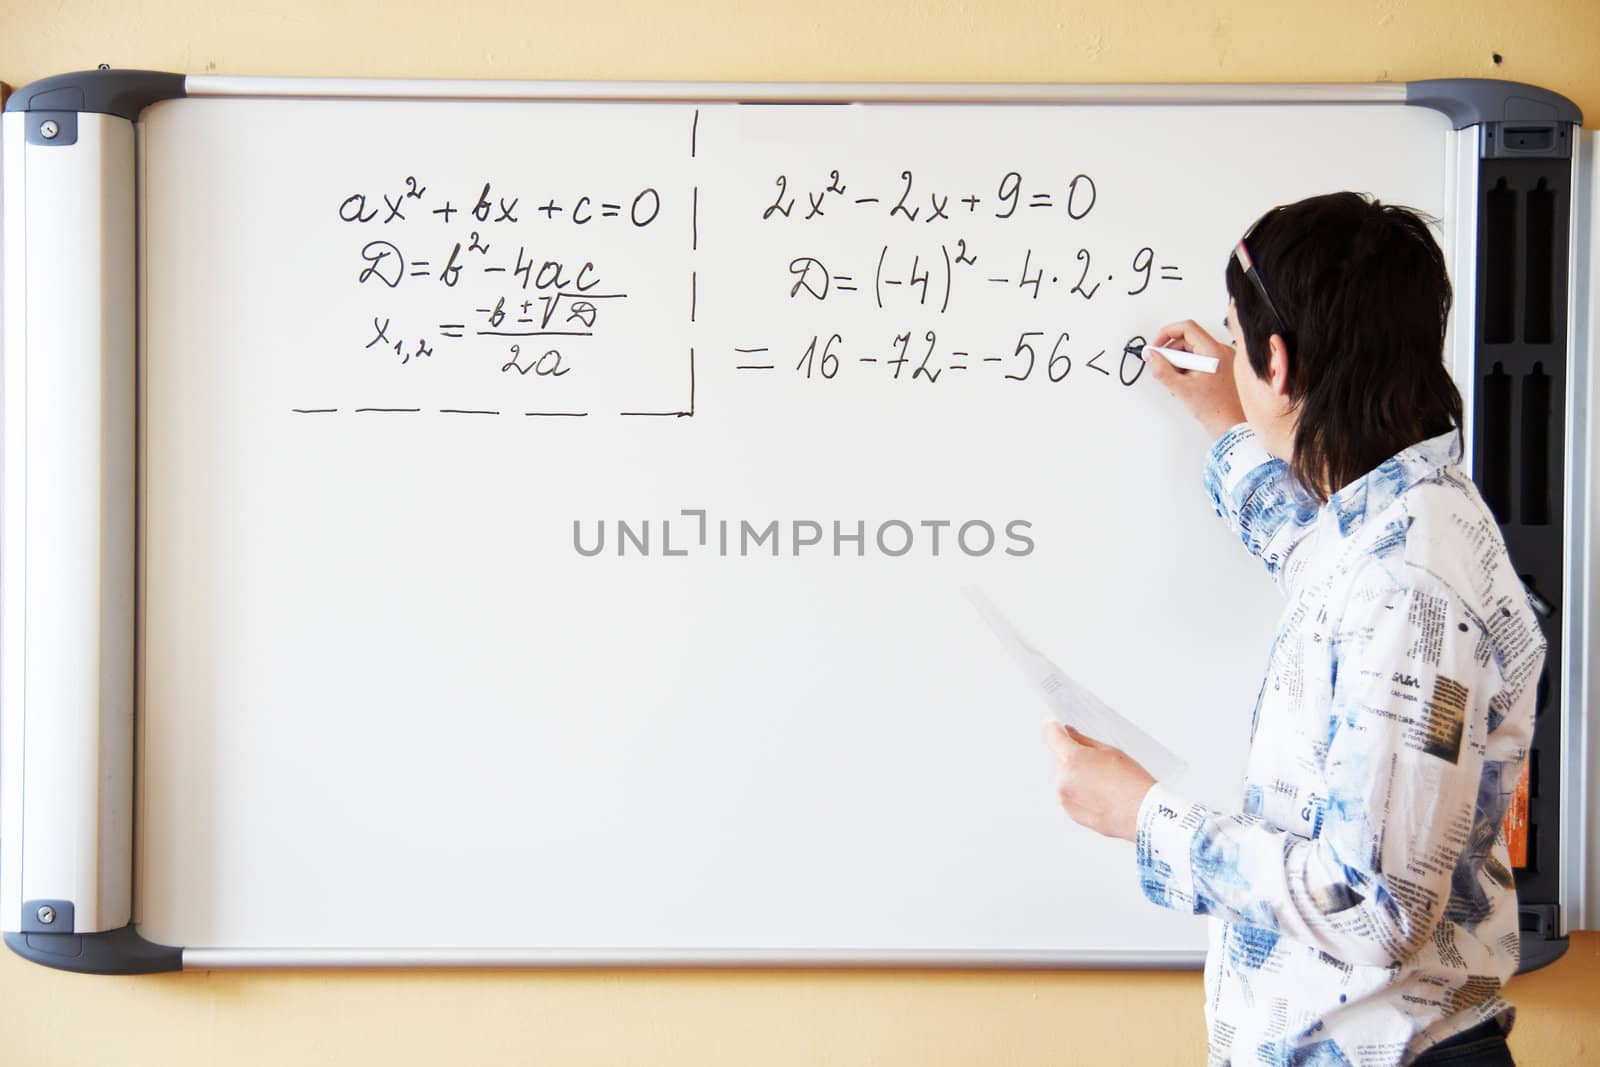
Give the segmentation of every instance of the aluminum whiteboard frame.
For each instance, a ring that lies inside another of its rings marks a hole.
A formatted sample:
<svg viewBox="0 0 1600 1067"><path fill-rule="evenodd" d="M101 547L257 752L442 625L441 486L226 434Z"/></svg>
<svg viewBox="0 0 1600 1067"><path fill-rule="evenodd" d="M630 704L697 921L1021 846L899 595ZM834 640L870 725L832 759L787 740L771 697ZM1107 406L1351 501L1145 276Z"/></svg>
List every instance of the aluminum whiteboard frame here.
<svg viewBox="0 0 1600 1067"><path fill-rule="evenodd" d="M190 97L342 99L693 102L717 102L1008 103L1170 105L1249 104L1407 104L1407 83L1241 84L1101 84L1069 85L1034 83L806 83L619 81L548 81L300 78L188 75L184 84Z"/></svg>
<svg viewBox="0 0 1600 1067"><path fill-rule="evenodd" d="M1136 85L619 82L273 78L189 75L184 88L191 97L414 100L685 101L979 104L1186 105L1407 105L1407 83ZM1191 968L1203 962L1204 952L945 952L789 950L670 951L494 949L243 949L183 947L183 967L598 966L992 967ZM1585 362L1573 359L1567 396L1568 526L1565 542L1568 604L1583 607L1579 622L1563 631L1567 654L1563 692L1568 706L1584 707L1588 696L1589 523L1580 507L1592 506L1591 492L1578 478L1588 472L1590 374ZM1478 127L1469 126L1447 134L1443 167L1453 240L1450 261L1459 291L1476 292ZM1585 867L1576 852L1588 820L1583 778L1571 757L1587 750L1582 724L1564 714L1563 747L1569 773L1562 831L1563 929L1571 908L1583 900ZM1592 272L1590 243L1580 237L1591 223L1592 150L1584 137L1573 168L1590 179L1574 185L1572 293L1581 293ZM1456 318L1447 347L1469 414L1472 410L1476 317ZM14 879L22 826L17 795L8 803L5 880ZM1592 351L1589 314L1569 300L1570 352ZM20 183L23 146L7 125L6 175ZM97 910L77 930L86 933L114 929L118 906ZM7 223L24 225L35 204L7 205ZM143 372L143 306L136 308L136 360ZM142 282L144 214L140 200L137 274ZM8 723L6 738L14 752L21 737L20 724ZM10 907L0 919L0 930L13 931L17 917ZM0 589L0 608L10 613L15 590ZM140 768L133 766L134 802L142 797ZM142 174L143 146L139 138L132 170ZM7 322L7 363L17 342ZM114 634L131 644L138 633ZM7 904L21 897L8 889ZM14 522L8 504L3 521Z"/></svg>
<svg viewBox="0 0 1600 1067"><path fill-rule="evenodd" d="M1102 969L1107 970L1192 970L1204 965L1205 952L1090 951L1063 953L1036 951L1006 952L836 951L826 950L631 950L445 949L256 949L186 948L182 950L183 969L263 968L278 969L320 969L414 967L445 968L498 967L668 969L672 968L869 969L955 970L979 968L1018 970Z"/></svg>
<svg viewBox="0 0 1600 1067"><path fill-rule="evenodd" d="M1563 687L1565 706L1580 713L1563 715L1560 747L1565 787L1561 799L1560 934L1600 927L1600 850L1590 836L1600 817L1600 731L1591 724L1596 692L1594 637L1590 623L1600 594L1596 587L1595 542L1600 496L1593 483L1595 449L1600 443L1593 415L1600 407L1600 374L1591 362L1600 356L1600 311L1595 308L1600 261L1600 230L1596 230L1596 198L1600 196L1600 133L1577 130L1573 139L1571 235L1569 250L1569 312L1567 326L1570 358L1567 397L1567 531L1564 566L1568 629L1564 630L1565 660Z"/></svg>

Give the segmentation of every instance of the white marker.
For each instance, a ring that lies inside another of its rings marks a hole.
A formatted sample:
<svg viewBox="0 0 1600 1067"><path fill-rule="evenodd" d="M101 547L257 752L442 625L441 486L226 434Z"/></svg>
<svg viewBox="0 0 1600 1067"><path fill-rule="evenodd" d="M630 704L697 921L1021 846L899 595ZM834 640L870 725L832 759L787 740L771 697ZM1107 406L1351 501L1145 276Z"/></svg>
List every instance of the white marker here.
<svg viewBox="0 0 1600 1067"><path fill-rule="evenodd" d="M1158 353L1174 366L1187 370L1209 373L1216 373L1219 363L1218 358L1179 350L1173 348L1145 345L1144 351Z"/></svg>

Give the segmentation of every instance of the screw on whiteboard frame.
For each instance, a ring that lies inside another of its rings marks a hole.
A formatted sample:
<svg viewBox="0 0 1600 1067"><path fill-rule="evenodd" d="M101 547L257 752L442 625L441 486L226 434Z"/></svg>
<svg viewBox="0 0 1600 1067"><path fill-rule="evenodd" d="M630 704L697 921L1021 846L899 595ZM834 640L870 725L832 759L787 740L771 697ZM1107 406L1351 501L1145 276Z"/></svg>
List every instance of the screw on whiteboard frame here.
<svg viewBox="0 0 1600 1067"><path fill-rule="evenodd" d="M46 139L53 139L58 136L60 129L58 124L53 120L45 120L40 127L40 134Z"/></svg>
<svg viewBox="0 0 1600 1067"><path fill-rule="evenodd" d="M52 924L55 919L55 913L53 908L47 905L38 907L37 916L40 923L47 925Z"/></svg>

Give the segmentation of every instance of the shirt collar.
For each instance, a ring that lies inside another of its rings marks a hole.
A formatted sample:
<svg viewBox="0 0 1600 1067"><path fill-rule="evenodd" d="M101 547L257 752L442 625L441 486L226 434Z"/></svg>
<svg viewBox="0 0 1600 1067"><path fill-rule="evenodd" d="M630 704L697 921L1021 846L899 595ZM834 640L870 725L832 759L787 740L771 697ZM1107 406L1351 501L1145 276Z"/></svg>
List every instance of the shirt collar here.
<svg viewBox="0 0 1600 1067"><path fill-rule="evenodd" d="M1337 520L1341 536L1348 537L1359 529L1369 514L1377 514L1412 485L1429 477L1444 466L1458 462L1461 457L1457 431L1453 429L1444 434L1419 442L1403 450L1329 497L1327 506Z"/></svg>

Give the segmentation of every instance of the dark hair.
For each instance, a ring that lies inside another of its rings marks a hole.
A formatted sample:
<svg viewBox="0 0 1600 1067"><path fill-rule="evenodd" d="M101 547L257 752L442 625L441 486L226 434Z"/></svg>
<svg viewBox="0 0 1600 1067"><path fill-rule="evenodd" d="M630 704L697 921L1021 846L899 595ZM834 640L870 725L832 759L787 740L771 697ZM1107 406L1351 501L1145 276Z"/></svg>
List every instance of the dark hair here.
<svg viewBox="0 0 1600 1067"><path fill-rule="evenodd" d="M1269 336L1280 332L1289 353L1287 395L1299 412L1290 466L1301 482L1322 500L1412 444L1463 426L1462 399L1442 360L1452 293L1444 257L1428 228L1428 220L1414 209L1384 204L1362 194L1343 191L1273 208L1246 235L1247 250L1270 300L1270 308L1233 254L1229 256L1225 279L1253 371L1260 378L1269 377Z"/></svg>

